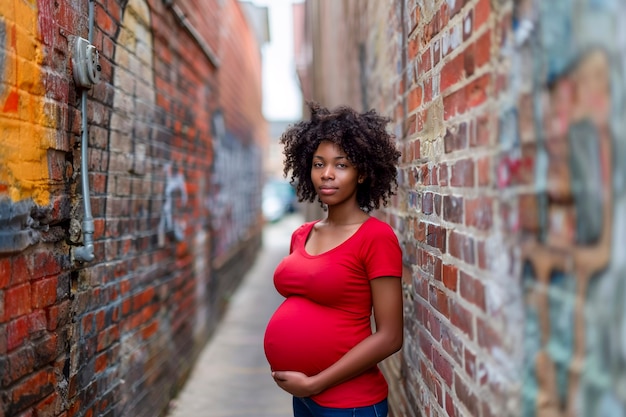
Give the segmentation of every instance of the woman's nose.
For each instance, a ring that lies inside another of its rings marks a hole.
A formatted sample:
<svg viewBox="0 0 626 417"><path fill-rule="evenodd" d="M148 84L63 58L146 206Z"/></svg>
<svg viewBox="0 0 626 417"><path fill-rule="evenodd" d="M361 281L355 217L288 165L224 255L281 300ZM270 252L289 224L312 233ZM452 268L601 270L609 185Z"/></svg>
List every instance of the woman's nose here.
<svg viewBox="0 0 626 417"><path fill-rule="evenodd" d="M322 178L326 179L333 178L334 176L334 172L332 168L332 166L327 166L323 169L322 174Z"/></svg>

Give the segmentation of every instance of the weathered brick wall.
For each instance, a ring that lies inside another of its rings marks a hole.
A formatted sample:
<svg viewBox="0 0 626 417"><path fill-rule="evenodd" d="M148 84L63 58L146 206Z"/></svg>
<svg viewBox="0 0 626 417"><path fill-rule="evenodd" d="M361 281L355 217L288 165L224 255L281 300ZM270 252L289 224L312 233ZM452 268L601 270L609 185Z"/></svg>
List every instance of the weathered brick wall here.
<svg viewBox="0 0 626 417"><path fill-rule="evenodd" d="M394 117L398 144L403 153L399 175L400 189L393 206L378 214L394 225L403 242L405 258L405 345L402 352L383 364L391 386L392 415L400 416L617 416L626 412L626 394L621 387L626 374L623 339L626 205L626 144L623 137L626 31L619 21L626 11L623 2L599 1L415 0L359 3L360 9L348 0L323 20L358 22L358 29L337 45L365 43L367 97L345 97L349 104L360 101ZM326 97L324 80L315 79L313 96ZM339 71L347 84L364 75ZM342 56L326 50L324 56Z"/></svg>
<svg viewBox="0 0 626 417"><path fill-rule="evenodd" d="M219 316L225 302L260 246L260 156L267 128L261 114L260 53L236 0L208 2L145 0L95 2L93 42L100 54L101 81L88 91L88 122L90 199L94 218L95 261L81 264L73 259L74 249L82 244L81 125L80 93L72 80L72 49L76 35L88 38L88 1L15 1L0 8L0 248L0 416L157 416L167 407ZM233 48L246 54L244 62L231 52ZM241 171L228 170L236 162Z"/></svg>

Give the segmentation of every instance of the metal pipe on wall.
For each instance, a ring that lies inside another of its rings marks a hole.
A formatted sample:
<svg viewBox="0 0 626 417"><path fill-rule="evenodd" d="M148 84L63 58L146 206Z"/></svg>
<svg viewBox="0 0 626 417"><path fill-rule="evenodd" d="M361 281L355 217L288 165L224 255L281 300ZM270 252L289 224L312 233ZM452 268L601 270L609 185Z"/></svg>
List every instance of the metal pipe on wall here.
<svg viewBox="0 0 626 417"><path fill-rule="evenodd" d="M88 173L88 137L87 114L87 89L83 88L81 95L81 128L82 132L81 137L81 181L83 197L83 218L82 227L83 245L74 249L73 255L75 260L82 262L90 262L95 259L93 238L94 230L95 230L90 201L90 191ZM89 0L89 27L88 38L90 45L93 40L94 12L94 0Z"/></svg>

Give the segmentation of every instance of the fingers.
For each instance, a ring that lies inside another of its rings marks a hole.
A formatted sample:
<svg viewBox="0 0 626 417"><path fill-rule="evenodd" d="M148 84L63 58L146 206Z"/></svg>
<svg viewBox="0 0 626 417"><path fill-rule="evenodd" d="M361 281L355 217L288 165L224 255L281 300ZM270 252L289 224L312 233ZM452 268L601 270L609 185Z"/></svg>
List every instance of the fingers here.
<svg viewBox="0 0 626 417"><path fill-rule="evenodd" d="M285 379L282 373L283 372L279 372L275 371L273 373L272 371L272 376L275 381L285 381Z"/></svg>

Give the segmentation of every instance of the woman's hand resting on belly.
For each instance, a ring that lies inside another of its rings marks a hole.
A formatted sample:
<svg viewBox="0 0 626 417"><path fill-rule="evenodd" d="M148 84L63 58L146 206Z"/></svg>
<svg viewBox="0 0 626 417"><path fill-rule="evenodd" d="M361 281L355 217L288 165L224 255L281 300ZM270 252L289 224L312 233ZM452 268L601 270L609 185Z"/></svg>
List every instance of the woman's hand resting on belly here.
<svg viewBox="0 0 626 417"><path fill-rule="evenodd" d="M315 377L310 377L303 373L294 371L272 371L272 376L278 386L295 397L309 397L318 394L322 390L315 386Z"/></svg>

